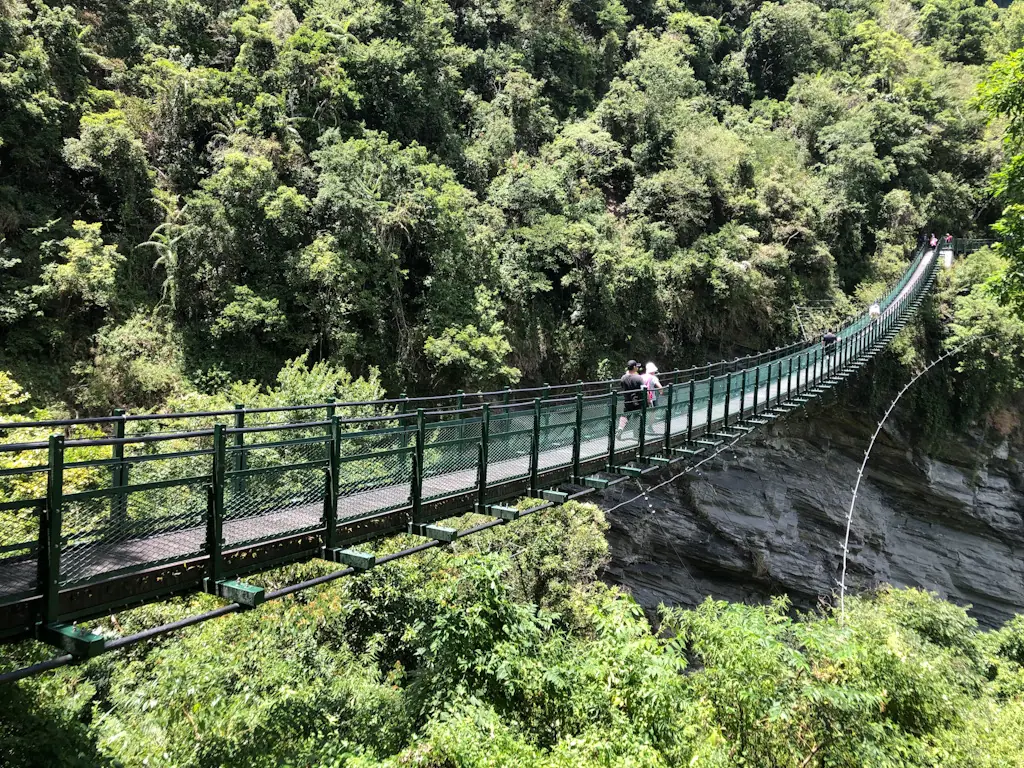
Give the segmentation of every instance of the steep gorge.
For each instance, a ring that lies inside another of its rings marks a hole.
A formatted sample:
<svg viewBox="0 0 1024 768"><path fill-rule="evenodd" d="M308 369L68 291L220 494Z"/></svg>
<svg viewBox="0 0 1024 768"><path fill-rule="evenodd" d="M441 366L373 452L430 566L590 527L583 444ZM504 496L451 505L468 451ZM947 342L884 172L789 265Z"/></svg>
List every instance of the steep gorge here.
<svg viewBox="0 0 1024 768"><path fill-rule="evenodd" d="M693 475L687 475L609 513L612 560L604 578L627 587L645 607L695 604L709 595L730 600L752 601L787 592L799 608L810 608L837 589L846 512L859 464L876 423L873 413L853 407L841 397L753 433ZM1007 415L1002 423L984 426L950 439L931 452L920 451L897 421L890 421L875 445L858 498L851 540L849 581L855 590L882 583L927 588L959 604L972 604L972 612L982 625L997 625L1024 609L1024 469L1019 426ZM608 509L637 495L640 489L632 479L605 492L601 504ZM672 476L667 472L657 480L643 483L649 488Z"/></svg>

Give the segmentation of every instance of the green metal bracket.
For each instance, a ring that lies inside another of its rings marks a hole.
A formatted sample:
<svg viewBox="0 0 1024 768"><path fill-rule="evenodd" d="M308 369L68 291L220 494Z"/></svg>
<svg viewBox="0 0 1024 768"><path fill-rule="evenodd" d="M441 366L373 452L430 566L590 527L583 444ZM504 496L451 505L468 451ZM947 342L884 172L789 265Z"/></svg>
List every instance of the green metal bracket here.
<svg viewBox="0 0 1024 768"><path fill-rule="evenodd" d="M644 473L643 468L623 465L615 467L611 470L613 473L622 475L628 477L641 477Z"/></svg>
<svg viewBox="0 0 1024 768"><path fill-rule="evenodd" d="M365 571L375 566L376 562L374 554L352 549L336 549L324 551L325 558L333 562L350 566L356 570Z"/></svg>
<svg viewBox="0 0 1024 768"><path fill-rule="evenodd" d="M724 441L718 440L712 440L701 439L694 441L695 444L704 446L709 447L717 447L723 444Z"/></svg>
<svg viewBox="0 0 1024 768"><path fill-rule="evenodd" d="M589 476L581 478L581 482L583 486L602 490L608 488L612 483L612 481L602 478L594 476Z"/></svg>
<svg viewBox="0 0 1024 768"><path fill-rule="evenodd" d="M265 589L236 580L226 580L211 582L207 579L205 584L207 592L248 608L254 608L265 602Z"/></svg>
<svg viewBox="0 0 1024 768"><path fill-rule="evenodd" d="M413 535L421 536L448 543L456 541L459 535L459 531L454 528L428 524L422 524L410 523L408 527L408 532Z"/></svg>
<svg viewBox="0 0 1024 768"><path fill-rule="evenodd" d="M705 448L673 448L671 453L674 453L685 456L694 456L699 455L705 452Z"/></svg>
<svg viewBox="0 0 1024 768"><path fill-rule="evenodd" d="M551 489L540 491L540 498L549 501L557 503L563 503L569 498L569 493Z"/></svg>
<svg viewBox="0 0 1024 768"><path fill-rule="evenodd" d="M73 625L51 624L38 626L37 635L39 640L69 653L77 658L91 658L103 654L105 641L103 637L87 630Z"/></svg>
<svg viewBox="0 0 1024 768"><path fill-rule="evenodd" d="M488 504L481 507L478 504L477 513L491 516L499 518L507 522L518 520L521 514L518 508L495 504Z"/></svg>
<svg viewBox="0 0 1024 768"><path fill-rule="evenodd" d="M668 466L673 462L670 458L662 456L651 456L646 459L649 463L655 466Z"/></svg>

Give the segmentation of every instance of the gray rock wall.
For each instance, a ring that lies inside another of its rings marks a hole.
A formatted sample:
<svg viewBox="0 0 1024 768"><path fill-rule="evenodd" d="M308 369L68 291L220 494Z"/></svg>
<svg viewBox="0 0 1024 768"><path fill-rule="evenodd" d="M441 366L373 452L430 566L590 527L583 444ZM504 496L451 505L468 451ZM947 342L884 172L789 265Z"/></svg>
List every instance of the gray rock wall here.
<svg viewBox="0 0 1024 768"><path fill-rule="evenodd" d="M644 606L696 604L709 595L728 600L761 600L770 594L788 593L799 607L809 608L837 591L846 514L859 463L876 423L874 415L858 414L845 405L834 403L794 414L744 439L720 458L706 464L698 477L687 475L609 513L612 560L605 578L628 588ZM1024 608L1024 458L1011 441L992 430L951 440L929 456L915 450L903 433L890 421L873 451L855 508L848 581L857 590L883 583L924 587L961 604L973 604L973 613L983 625L997 625ZM606 510L640 493L639 483L630 480L600 494L600 502ZM672 476L666 469L657 481L643 480L647 488Z"/></svg>

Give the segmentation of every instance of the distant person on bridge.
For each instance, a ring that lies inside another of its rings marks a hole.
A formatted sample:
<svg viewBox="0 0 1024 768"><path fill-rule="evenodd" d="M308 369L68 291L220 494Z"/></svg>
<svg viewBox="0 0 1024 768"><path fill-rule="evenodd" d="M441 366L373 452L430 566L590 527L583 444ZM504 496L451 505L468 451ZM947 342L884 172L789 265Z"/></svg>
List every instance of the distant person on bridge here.
<svg viewBox="0 0 1024 768"><path fill-rule="evenodd" d="M869 316L872 323L880 318L881 312L880 306L877 302L871 304L869 308Z"/></svg>
<svg viewBox="0 0 1024 768"><path fill-rule="evenodd" d="M836 333L830 329L822 336L823 352L826 358L834 356L837 339Z"/></svg>
<svg viewBox="0 0 1024 768"><path fill-rule="evenodd" d="M932 233L929 243L932 249L936 248L938 244L938 240L934 233Z"/></svg>
<svg viewBox="0 0 1024 768"><path fill-rule="evenodd" d="M621 438L623 432L628 424L635 438L638 432L637 425L638 416L642 405L644 381L638 371L638 363L634 360L628 360L627 365L627 372L620 378L621 388L624 393L624 412L619 421L618 432L618 437Z"/></svg>
<svg viewBox="0 0 1024 768"><path fill-rule="evenodd" d="M948 233L944 236L945 246L950 247L952 243L953 239L953 238L952 234Z"/></svg>

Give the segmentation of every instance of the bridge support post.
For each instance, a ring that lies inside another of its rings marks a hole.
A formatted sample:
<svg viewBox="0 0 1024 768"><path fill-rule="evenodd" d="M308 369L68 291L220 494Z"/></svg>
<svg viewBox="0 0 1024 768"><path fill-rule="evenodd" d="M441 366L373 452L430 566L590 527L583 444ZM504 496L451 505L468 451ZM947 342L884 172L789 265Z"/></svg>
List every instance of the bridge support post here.
<svg viewBox="0 0 1024 768"><path fill-rule="evenodd" d="M42 609L42 621L48 625L56 622L59 617L59 596L61 561L62 504L63 489L64 435L51 435L48 442L48 471L45 506L40 528L41 537L39 545L39 582L43 596Z"/></svg>
<svg viewBox="0 0 1024 768"><path fill-rule="evenodd" d="M691 378L688 389L688 400L687 421L686 442L692 442L693 436L693 422L695 398L695 381Z"/></svg>
<svg viewBox="0 0 1024 768"><path fill-rule="evenodd" d="M124 461L125 446L123 442L117 442L112 447L112 457L116 462L113 467L112 478L112 487L116 489L122 488L128 485L128 468ZM122 493L111 497L111 521L113 525L118 526L127 524L127 496ZM114 414L117 419L115 423L115 438L122 441L125 436L125 411L121 409L115 409Z"/></svg>
<svg viewBox="0 0 1024 768"><path fill-rule="evenodd" d="M739 414L739 421L742 422L745 417L747 373L747 369L745 367L741 373L741 392Z"/></svg>
<svg viewBox="0 0 1024 768"><path fill-rule="evenodd" d="M706 417L706 426L705 435L710 435L712 431L713 411L715 387L715 378L713 375L709 377L708 402L708 407Z"/></svg>
<svg viewBox="0 0 1024 768"><path fill-rule="evenodd" d="M410 493L411 499L413 522L418 523L422 522L422 491L425 469L424 464L425 444L425 416L423 408L418 408L416 418L416 428L413 457L413 468Z"/></svg>
<svg viewBox="0 0 1024 768"><path fill-rule="evenodd" d="M753 415L757 416L758 411L759 389L761 381L760 373L761 371L759 364L755 371L754 391L753 404Z"/></svg>
<svg viewBox="0 0 1024 768"><path fill-rule="evenodd" d="M226 443L224 424L215 424L214 428L213 443L213 461L212 482L208 489L207 519L205 548L208 559L207 588L212 589L215 584L223 579L223 533L225 466Z"/></svg>
<svg viewBox="0 0 1024 768"><path fill-rule="evenodd" d="M582 382L578 382L578 388L575 400L575 420L572 465L572 474L574 482L578 482L580 477L581 446L583 433L583 407Z"/></svg>
<svg viewBox="0 0 1024 768"><path fill-rule="evenodd" d="M642 462L645 457L645 451L647 427L647 423L649 412L649 391L647 385L642 385L641 392L640 426L639 430L638 447L638 459Z"/></svg>
<svg viewBox="0 0 1024 768"><path fill-rule="evenodd" d="M732 388L732 380L733 374L730 372L726 374L726 392L724 405L723 422L723 427L728 429L731 402Z"/></svg>
<svg viewBox="0 0 1024 768"><path fill-rule="evenodd" d="M340 479L340 423L338 417L332 414L330 428L331 440L327 445L329 453L325 499L323 549L326 558L326 553L336 548L337 532L337 511L339 499Z"/></svg>
<svg viewBox="0 0 1024 768"><path fill-rule="evenodd" d="M530 463L530 491L532 497L537 498L538 490L539 458L540 448L541 398L534 398L531 454Z"/></svg>
<svg viewBox="0 0 1024 768"><path fill-rule="evenodd" d="M482 509L486 504L486 494L488 479L489 442L490 420L490 405L485 402L482 407L481 424L481 440L479 444L478 471L478 504Z"/></svg>
<svg viewBox="0 0 1024 768"><path fill-rule="evenodd" d="M792 387L793 365L793 358L789 356L788 361L788 370L786 386L787 401L791 400L792 396Z"/></svg>
<svg viewBox="0 0 1024 768"><path fill-rule="evenodd" d="M610 420L608 442L608 456L606 464L607 469L610 470L615 466L616 438L618 427L618 419L617 396L614 390L609 387L610 409Z"/></svg>
<svg viewBox="0 0 1024 768"><path fill-rule="evenodd" d="M665 424L663 450L667 455L670 451L671 447L672 429L672 421L674 402L674 393L676 386L674 383L670 383L667 388Z"/></svg>

